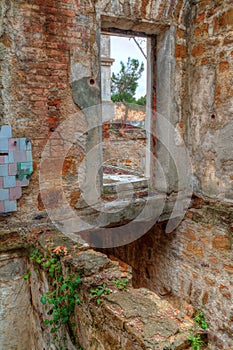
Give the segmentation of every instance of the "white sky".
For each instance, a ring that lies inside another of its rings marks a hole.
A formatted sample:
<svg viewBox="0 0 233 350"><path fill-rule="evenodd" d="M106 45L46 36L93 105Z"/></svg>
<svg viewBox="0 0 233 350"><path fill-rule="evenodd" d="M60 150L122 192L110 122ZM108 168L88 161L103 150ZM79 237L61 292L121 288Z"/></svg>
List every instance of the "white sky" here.
<svg viewBox="0 0 233 350"><path fill-rule="evenodd" d="M111 72L118 73L121 67L120 64L120 60L127 64L128 57L138 59L140 63L144 61L144 71L142 74L142 76L138 82L138 87L136 91L136 95L135 95L137 99L142 96L146 96L146 76L147 64L145 58L136 44L133 39L131 39L124 37L111 36L111 52L110 57L116 59L111 68ZM144 51L146 55L146 48ZM145 47L147 44L142 45Z"/></svg>

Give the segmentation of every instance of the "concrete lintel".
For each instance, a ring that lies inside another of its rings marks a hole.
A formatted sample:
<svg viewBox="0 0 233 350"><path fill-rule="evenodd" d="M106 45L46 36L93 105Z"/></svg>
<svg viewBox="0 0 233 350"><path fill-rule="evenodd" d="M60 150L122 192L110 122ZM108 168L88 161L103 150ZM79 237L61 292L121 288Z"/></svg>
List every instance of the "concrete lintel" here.
<svg viewBox="0 0 233 350"><path fill-rule="evenodd" d="M110 33L123 36L136 35L141 36L145 36L158 34L165 30L169 26L169 22L148 21L135 19L136 20L131 20L127 18L123 17L112 17L104 15L101 18L101 23L102 33Z"/></svg>

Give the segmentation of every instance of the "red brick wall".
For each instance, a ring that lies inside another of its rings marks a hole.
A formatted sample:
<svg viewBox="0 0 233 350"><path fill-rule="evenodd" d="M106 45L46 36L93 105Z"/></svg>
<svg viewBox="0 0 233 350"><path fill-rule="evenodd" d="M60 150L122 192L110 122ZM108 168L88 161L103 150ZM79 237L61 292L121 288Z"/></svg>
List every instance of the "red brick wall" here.
<svg viewBox="0 0 233 350"><path fill-rule="evenodd" d="M80 17L88 11L89 5L77 5L75 1L69 0L51 0L47 1L38 0L34 1L13 1L8 4L4 18L4 32L1 38L1 42L5 46L4 55L4 64L2 75L5 82L3 89L4 115L2 119L2 124L12 124L14 136L31 138L33 147L34 170L29 187L24 190L24 196L18 204L21 220L33 220L37 213L44 208L39 192L38 179L41 157L41 153L49 137L51 137L51 151L47 166L54 180L54 186L46 196L56 207L56 200L62 195L57 193L56 184L59 178L63 161L60 157L64 145L64 141L59 134L54 131L59 124L72 114L76 113L79 109L72 100L71 79L70 67L72 54L76 50L82 50L87 53L90 48L90 23L93 17L89 15L89 24L79 19L76 15L78 13ZM76 167L77 163L83 158L81 149L76 147L73 158L71 168ZM73 185L65 183L64 186L70 190L68 197L72 195L73 190L77 190L77 180ZM65 164L65 177L69 175ZM70 174L73 178L73 169Z"/></svg>

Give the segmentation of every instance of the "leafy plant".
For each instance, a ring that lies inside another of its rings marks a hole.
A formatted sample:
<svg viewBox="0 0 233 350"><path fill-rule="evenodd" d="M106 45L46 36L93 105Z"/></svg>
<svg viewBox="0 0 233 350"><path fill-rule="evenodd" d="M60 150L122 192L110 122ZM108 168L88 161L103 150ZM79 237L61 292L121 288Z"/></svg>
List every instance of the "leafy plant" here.
<svg viewBox="0 0 233 350"><path fill-rule="evenodd" d="M191 343L191 348L194 350L201 350L201 346L205 343L202 340L200 335L190 335L188 339Z"/></svg>
<svg viewBox="0 0 233 350"><path fill-rule="evenodd" d="M47 271L52 279L53 290L48 292L41 296L40 301L43 305L47 305L48 309L47 314L51 316L43 322L44 324L51 327L50 333L54 334L53 343L57 343L59 349L63 349L62 345L66 342L67 338L65 337L58 338L58 332L63 325L68 325L70 318L74 315L75 305L81 301L77 290L81 283L81 278L79 274L69 274L65 277L63 276L60 255L58 255L58 250L55 249L51 257L43 256L36 248L31 255L30 260L34 261ZM59 254L65 254L66 251L59 250ZM71 324L72 327L74 324Z"/></svg>
<svg viewBox="0 0 233 350"><path fill-rule="evenodd" d="M31 255L30 254L30 259L31 261L35 261L36 263L40 264L43 257L43 256L39 251L38 249L34 249Z"/></svg>
<svg viewBox="0 0 233 350"><path fill-rule="evenodd" d="M206 329L209 328L209 324L205 321L205 317L204 313L200 310L198 310L195 315L194 320L202 329Z"/></svg>
<svg viewBox="0 0 233 350"><path fill-rule="evenodd" d="M24 276L24 280L28 280L28 278L29 278L31 273L30 272L29 270Z"/></svg>
<svg viewBox="0 0 233 350"><path fill-rule="evenodd" d="M199 310L195 313L194 320L199 327L205 330L206 329L210 326L208 324L205 320L205 316L203 312L204 311ZM202 339L201 338L200 334L196 334L194 335L190 335L188 339L191 343L191 348L194 350L200 350L202 346L204 343Z"/></svg>
<svg viewBox="0 0 233 350"><path fill-rule="evenodd" d="M124 278L120 280L118 278L115 282L114 280L114 286L115 284L118 288L118 289L122 290L126 289L128 281L128 279L126 278Z"/></svg>
<svg viewBox="0 0 233 350"><path fill-rule="evenodd" d="M90 292L93 298L96 298L96 301L99 306L101 301L101 296L103 295L107 295L111 293L111 290L108 288L107 288L106 284L102 284L104 285L97 286L97 288L93 289L90 290Z"/></svg>

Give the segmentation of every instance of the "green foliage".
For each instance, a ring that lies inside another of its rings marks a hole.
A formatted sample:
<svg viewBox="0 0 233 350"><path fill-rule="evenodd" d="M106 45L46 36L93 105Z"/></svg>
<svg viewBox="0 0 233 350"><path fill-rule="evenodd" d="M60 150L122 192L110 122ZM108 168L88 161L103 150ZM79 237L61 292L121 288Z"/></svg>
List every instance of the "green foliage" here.
<svg viewBox="0 0 233 350"><path fill-rule="evenodd" d="M203 340L201 338L200 334L197 334L197 331L193 336L193 334L189 336L188 340L191 342L191 348L194 350L201 350L201 349L204 344ZM207 322L205 320L205 316L203 312L204 311L199 310L195 313L194 320L199 327L205 330L205 329L209 328L209 326Z"/></svg>
<svg viewBox="0 0 233 350"><path fill-rule="evenodd" d="M146 105L146 95L141 97L136 101L136 104L141 105Z"/></svg>
<svg viewBox="0 0 233 350"><path fill-rule="evenodd" d="M121 60L121 68L118 74L113 73L111 78L112 82L111 89L112 94L111 98L113 102L136 103L136 100L134 96L136 92L138 86L138 82L144 70L144 65L142 62L140 66L138 59L133 59L129 57L127 62L125 65Z"/></svg>
<svg viewBox="0 0 233 350"><path fill-rule="evenodd" d="M205 343L202 340L200 335L190 335L188 339L191 343L191 348L194 350L201 350L201 346Z"/></svg>
<svg viewBox="0 0 233 350"><path fill-rule="evenodd" d="M198 310L195 315L194 320L202 329L206 329L209 328L209 324L205 321L205 317L203 312L200 310Z"/></svg>
<svg viewBox="0 0 233 350"><path fill-rule="evenodd" d="M128 279L126 278L124 278L120 280L118 278L115 282L114 280L114 286L115 284L118 288L118 289L122 290L126 289L128 281Z"/></svg>
<svg viewBox="0 0 233 350"><path fill-rule="evenodd" d="M97 286L95 289L91 289L90 291L90 295L91 294L93 298L96 298L96 301L99 306L101 301L101 296L103 295L107 295L111 293L111 290L108 288L107 288L106 284L102 284L104 285Z"/></svg>
<svg viewBox="0 0 233 350"><path fill-rule="evenodd" d="M81 279L80 275L73 274L69 274L65 277L63 276L62 271L61 261L59 255L54 254L50 257L44 256L40 253L38 249L35 249L31 255L29 259L37 263L37 264L48 272L52 280L53 290L46 293L40 298L40 302L47 307L48 310L47 313L50 317L44 321L44 325L50 326L50 333L54 334L53 343L58 345L58 349L63 349L62 343L64 345L67 337L62 337L59 339L57 334L63 325L68 325L71 317L74 316L75 305L80 302L80 298L77 290L81 283Z"/></svg>
<svg viewBox="0 0 233 350"><path fill-rule="evenodd" d="M28 280L28 278L29 278L31 273L30 272L29 270L24 276L24 280Z"/></svg>

